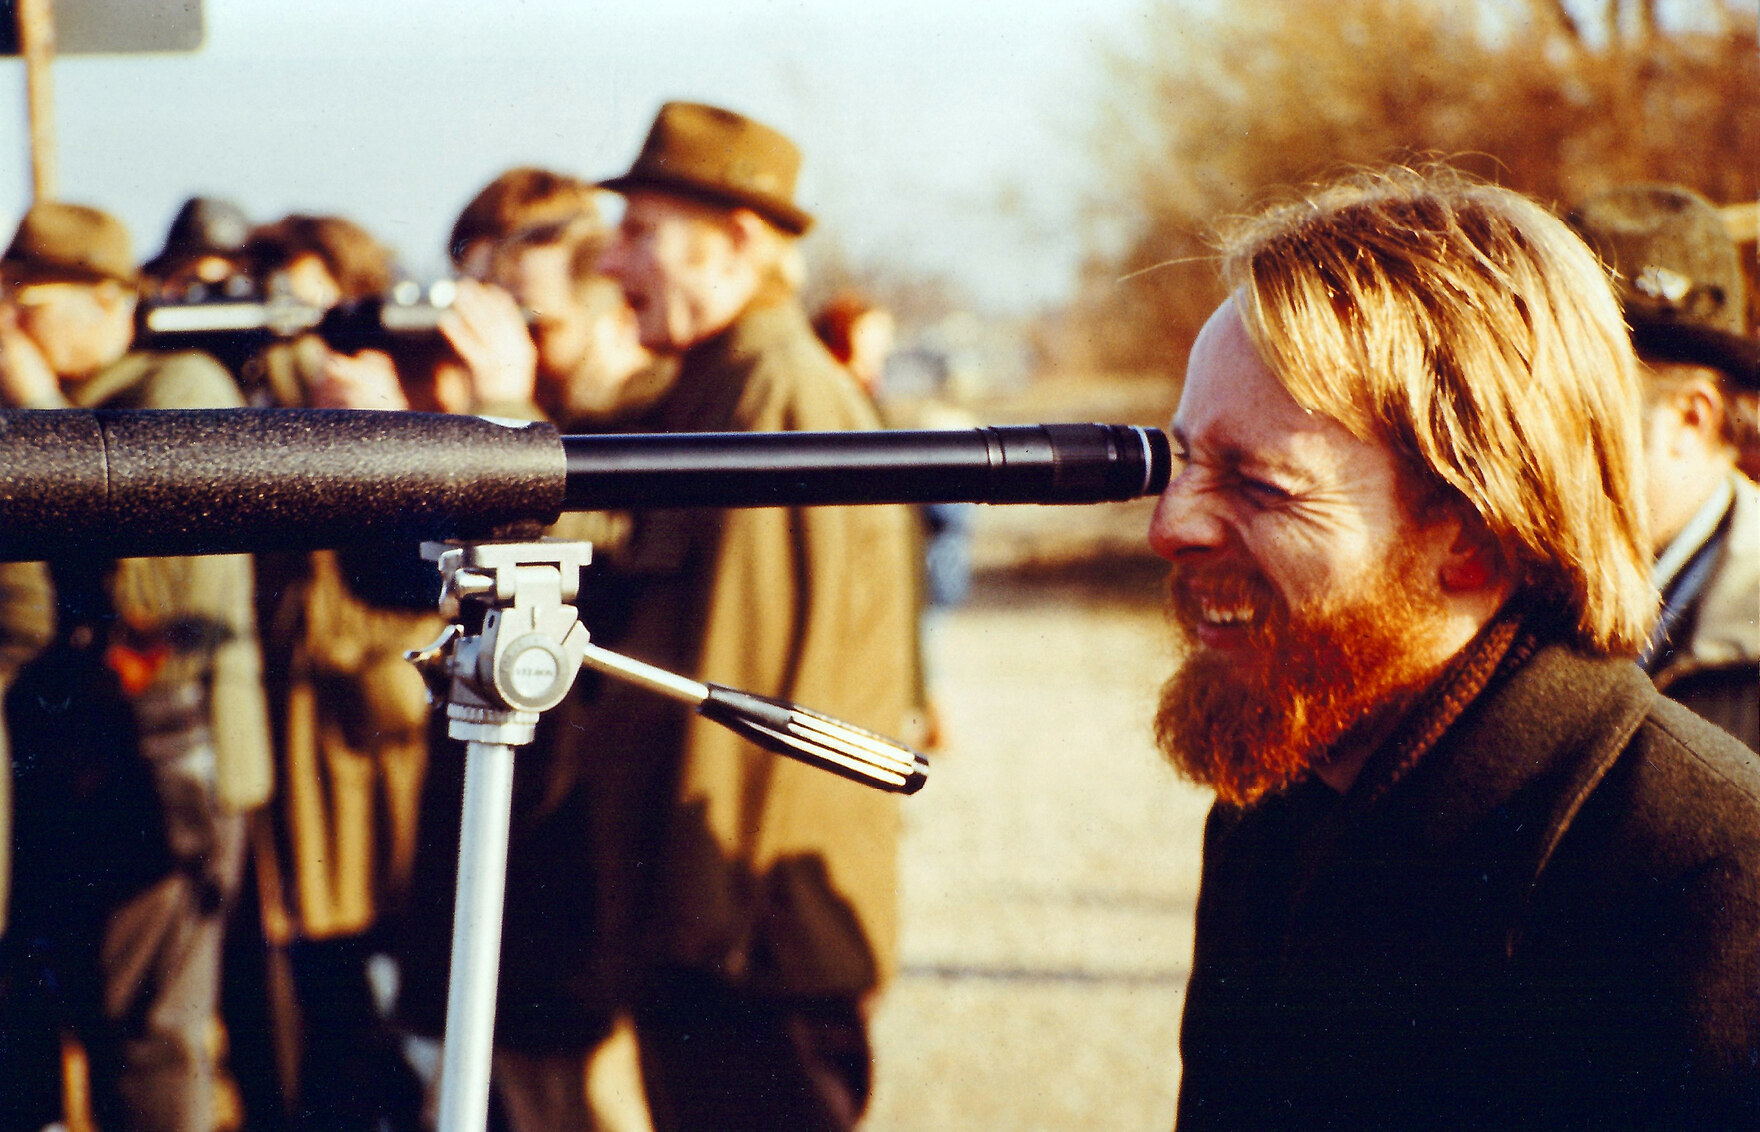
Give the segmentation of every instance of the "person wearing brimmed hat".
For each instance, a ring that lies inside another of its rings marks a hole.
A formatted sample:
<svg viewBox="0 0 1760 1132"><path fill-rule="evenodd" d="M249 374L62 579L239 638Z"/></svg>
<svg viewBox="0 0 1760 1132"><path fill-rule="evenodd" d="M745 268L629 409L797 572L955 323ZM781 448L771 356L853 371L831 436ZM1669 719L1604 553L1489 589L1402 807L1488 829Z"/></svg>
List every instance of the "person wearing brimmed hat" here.
<svg viewBox="0 0 1760 1132"><path fill-rule="evenodd" d="M21 221L13 241L0 260L0 283L6 290L0 318L0 393L11 407L59 407L69 404L64 386L81 382L122 358L131 344L139 278L131 254L128 234L119 220L98 210L75 205L49 204L34 206Z"/></svg>
<svg viewBox="0 0 1760 1132"><path fill-rule="evenodd" d="M43 654L21 668L5 699L15 767L13 894L0 965L0 1126L36 1128L59 1119L59 1033L71 1026L88 1049L92 1114L101 1128L207 1130L214 1123L215 1018L222 924L238 878L244 812L265 800L272 781L248 556L211 556L106 561L69 559L42 566L36 609L16 591L0 586L0 637L52 615L54 637ZM30 208L0 262L0 403L12 408L225 408L242 403L227 372L205 355L129 353L138 280L125 227L106 213L76 205L43 202Z"/></svg>
<svg viewBox="0 0 1760 1132"><path fill-rule="evenodd" d="M1582 203L1567 219L1611 268L1640 360L1646 396L1647 504L1656 560L1654 580L1664 597L1662 615L1640 662L1664 692L1760 750L1760 489L1737 469L1738 454L1756 426L1742 402L1760 388L1760 342L1745 334L1745 281L1736 249L1715 207L1692 190L1668 184L1633 184L1606 191Z"/></svg>
<svg viewBox="0 0 1760 1132"><path fill-rule="evenodd" d="M150 294L157 298L198 300L210 294L238 297L250 294L253 284L245 267L244 247L253 227L245 213L233 202L219 198L198 196L189 198L174 217L160 254L141 266Z"/></svg>
<svg viewBox="0 0 1760 1132"><path fill-rule="evenodd" d="M680 354L727 331L747 310L783 308L798 283L794 241L811 227L813 218L793 201L801 156L791 141L777 131L729 110L677 101L662 107L630 171L600 184L625 196L627 202L618 238L607 253L603 268L621 282L639 321L643 345L656 352Z"/></svg>
<svg viewBox="0 0 1760 1132"><path fill-rule="evenodd" d="M557 760L580 786L555 792L510 846L510 878L570 869L593 896L588 924L559 923L534 889L523 897L510 885L502 966L521 982L502 991L504 1006L544 1002L575 1019L597 1009L633 1018L645 1095L654 1129L849 1129L867 1105L871 1071L863 1006L894 964L898 809L894 798L764 751L628 683L588 681L555 713ZM633 513L624 539L599 546L585 614L597 641L678 672L801 703L884 733L899 734L912 704L915 661L912 516L891 506ZM817 341L794 293L800 276L795 241L812 219L793 199L801 155L784 135L745 116L708 105L665 104L629 172L602 184L627 198L621 226L601 264L629 297L643 347L679 363L676 380L652 406L617 427L638 432L872 429L878 422L859 388Z"/></svg>

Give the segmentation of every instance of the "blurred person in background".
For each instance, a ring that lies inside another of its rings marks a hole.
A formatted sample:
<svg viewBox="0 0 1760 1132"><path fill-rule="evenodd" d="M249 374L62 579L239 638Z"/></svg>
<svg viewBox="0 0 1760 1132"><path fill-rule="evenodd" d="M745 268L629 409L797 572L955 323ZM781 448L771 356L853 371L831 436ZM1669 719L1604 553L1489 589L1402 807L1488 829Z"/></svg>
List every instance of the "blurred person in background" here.
<svg viewBox="0 0 1760 1132"><path fill-rule="evenodd" d="M1182 658L1157 711L1157 739L1176 768L1218 794L1206 824L1193 964L1182 1018L1179 1129L1742 1128L1760 1119L1760 760L1729 735L1661 695L1632 662L1656 620L1645 512L1639 375L1619 306L1593 253L1553 214L1514 193L1446 173L1395 170L1328 187L1243 221L1222 242L1223 276L1231 291L1195 342L1172 430L1180 463L1154 514L1149 545L1171 562L1169 612Z"/></svg>
<svg viewBox="0 0 1760 1132"><path fill-rule="evenodd" d="M877 406L884 404L883 387L885 365L895 346L897 330L896 321L890 311L854 291L845 290L833 295L813 317L813 329L832 356L849 371Z"/></svg>
<svg viewBox="0 0 1760 1132"><path fill-rule="evenodd" d="M813 317L813 330L832 355L857 380L885 427L897 429L975 428L977 421L963 409L933 397L901 402L887 395L884 372L896 344L897 324L891 312L857 291L844 290L832 295ZM917 702L919 718L899 738L932 751L942 745L940 714L932 697L934 644L943 610L962 604L969 594L971 575L971 531L976 508L972 503L933 503L918 506L921 569L919 577L920 624Z"/></svg>
<svg viewBox="0 0 1760 1132"><path fill-rule="evenodd" d="M1737 468L1738 454L1757 441L1750 400L1760 387L1760 342L1744 333L1747 303L1739 254L1714 205L1686 188L1663 184L1633 184L1588 199L1567 217L1613 272L1644 378L1647 503L1655 563L1653 581L1663 595L1662 615L1639 661L1665 693L1760 751L1760 488Z"/></svg>
<svg viewBox="0 0 1760 1132"><path fill-rule="evenodd" d="M896 343L896 324L891 312L855 291L843 291L830 299L814 317L814 329L831 354L851 372L875 406L885 427L899 429L963 429L976 427L978 421L969 411L941 397L931 396L901 402L886 395L885 369ZM931 609L958 606L969 596L971 580L971 534L977 506L969 503L928 504L921 508L927 539L925 554L925 597Z"/></svg>
<svg viewBox="0 0 1760 1132"><path fill-rule="evenodd" d="M174 217L161 252L142 266L142 304L181 304L223 299L249 300L257 297L257 287L244 248L252 226L243 211L230 201L211 197L190 197ZM185 345L210 354L237 378L257 351L257 344L247 336L217 333L200 336Z"/></svg>
<svg viewBox="0 0 1760 1132"><path fill-rule="evenodd" d="M5 700L15 765L13 903L2 950L4 1001L0 1001L0 1100L5 1127L36 1130L60 1118L58 1035L65 1026L83 1043L90 1066L90 1111L103 1128L206 1131L214 1125L219 1034L216 1013L223 926L242 860L244 814L266 801L272 778L248 556L206 556L51 563L53 642L19 673ZM229 375L206 355L130 353L139 281L125 227L109 214L75 204L33 205L0 262L0 399L9 407L150 409L235 407L241 400ZM0 620L41 628L45 609L7 607Z"/></svg>
<svg viewBox="0 0 1760 1132"><path fill-rule="evenodd" d="M342 301L377 296L389 290L393 277L391 251L364 229L346 217L303 214L293 214L252 231L244 249L266 293L287 295L314 308L326 309Z"/></svg>
<svg viewBox="0 0 1760 1132"><path fill-rule="evenodd" d="M468 374L461 359L440 340L423 346L402 345L394 359L385 349L369 348L346 354L332 348L317 332L309 332L265 346L245 368L243 382L253 403L277 406L463 412L472 412L482 379ZM319 311L386 297L394 281L392 252L362 227L343 217L296 214L252 232L245 252L267 298L285 298Z"/></svg>
<svg viewBox="0 0 1760 1132"><path fill-rule="evenodd" d="M205 298L246 297L254 293L255 285L248 270L245 244L253 229L245 213L235 204L222 198L191 196L175 215L160 254L142 265L143 295L148 299L197 301Z"/></svg>
<svg viewBox="0 0 1760 1132"><path fill-rule="evenodd" d="M420 797L429 762L430 712L423 683L403 654L431 643L444 625L423 582L433 571L405 548L259 555L265 675L276 747L279 805L251 828L254 936L239 938L229 957L239 994L227 1002L233 1037L232 1063L253 1126L338 1129L413 1129L420 1126L421 1085L402 1055L400 1034L389 1022L383 955L408 893L418 837Z"/></svg>
<svg viewBox="0 0 1760 1132"><path fill-rule="evenodd" d="M611 430L654 401L676 373L676 366L652 358L638 341L634 318L618 286L595 268L608 234L596 203L603 190L546 169L518 168L497 177L467 205L455 225L450 246L460 270L479 277L460 279L456 299L441 325L479 391L478 410L500 416L549 419L567 434ZM598 786L557 743L559 728L548 717L518 759L492 1075L496 1100L518 1128L592 1128L620 1132L648 1127L629 1028L616 1029L614 1008L589 977L595 893L590 874L567 849L590 844L590 795ZM462 757L437 761L424 801L422 842L412 915L398 953L402 970L399 1015L423 1037L438 1038L443 1030L463 769ZM592 541L597 555L609 552L628 523L606 515L576 514L565 516L549 534Z"/></svg>
<svg viewBox="0 0 1760 1132"><path fill-rule="evenodd" d="M522 167L503 173L471 200L455 224L449 244L461 277L457 317L446 324L447 337L474 370L497 372L522 364L531 367L528 395L542 415L569 433L598 431L650 403L666 388L676 367L656 360L640 343L634 317L617 284L596 269L608 234L599 206L603 191L581 180L548 170ZM517 329L528 329L534 351L528 360L505 343L514 335L513 313L525 315ZM478 297L491 287L512 297L512 306ZM503 401L524 383L508 380L499 387Z"/></svg>
<svg viewBox="0 0 1760 1132"><path fill-rule="evenodd" d="M293 214L251 232L243 253L266 299L287 298L322 312L342 303L375 298L388 292L393 281L393 258L390 250L359 225L343 217ZM244 367L242 381L253 404L282 407L402 407L393 391L398 387L395 365L383 351L364 350L351 357L334 351L314 332L267 345ZM369 394L385 395L391 403L376 405Z"/></svg>
<svg viewBox="0 0 1760 1132"><path fill-rule="evenodd" d="M400 909L414 862L420 794L428 760L428 709L424 685L402 654L431 642L441 626L430 595L403 593L398 586L411 575L432 576L409 550L410 563L392 564L375 552L279 553L259 556L258 609L281 802L251 828L252 932L239 934L228 955L233 1068L252 1125L334 1129L405 1129L419 1126L421 1089L373 988L370 972L389 919ZM248 383L283 407L379 409L437 408L447 386L439 352L396 359L379 349L340 354L312 332L262 348L246 369ZM251 233L245 252L268 291L319 309L382 296L392 284L392 254L366 231L342 217L294 215Z"/></svg>
<svg viewBox="0 0 1760 1132"><path fill-rule="evenodd" d="M572 243L570 234L598 235L604 227L596 205L597 188L571 175L523 165L504 172L479 191L459 214L448 239L448 254L460 277L493 283L506 279L513 269L506 261L524 246Z"/></svg>
<svg viewBox="0 0 1760 1132"><path fill-rule="evenodd" d="M552 848L589 868L596 901L590 925L594 944L583 982L610 1008L633 1017L647 1102L655 1129L853 1128L868 1100L871 1074L865 1007L896 961L897 799L760 750L670 702L621 682L601 681L559 707L559 748L590 786L585 842ZM908 721L916 675L911 518L903 507L795 509L646 511L630 516L631 530L585 587L587 624L605 645L678 672L810 706L894 735ZM627 198L619 230L600 265L622 285L646 350L678 360L677 379L629 428L641 432L875 428L874 410L814 337L795 293L800 274L796 240L812 220L793 200L800 153L782 134L736 113L698 103L665 104L629 172L604 184Z"/></svg>

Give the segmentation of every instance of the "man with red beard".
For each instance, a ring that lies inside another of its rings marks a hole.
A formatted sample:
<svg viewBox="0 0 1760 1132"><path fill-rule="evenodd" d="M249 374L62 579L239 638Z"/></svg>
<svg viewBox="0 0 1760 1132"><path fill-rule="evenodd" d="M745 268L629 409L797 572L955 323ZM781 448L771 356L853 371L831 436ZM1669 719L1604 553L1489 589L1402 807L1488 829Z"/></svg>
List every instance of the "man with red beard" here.
<svg viewBox="0 0 1760 1132"><path fill-rule="evenodd" d="M1447 174L1396 172L1343 183L1245 222L1223 241L1229 295L1195 343L1173 431L1183 465L1159 501L1150 544L1172 563L1169 616L1182 643L1182 665L1163 691L1156 732L1174 765L1219 795L1206 828L1195 954L1183 1025L1179 1128L1727 1128L1760 1123L1760 763L1737 742L1655 693L1633 662L1656 612L1647 574L1636 371L1619 309L1591 253L1555 218L1522 196Z"/></svg>

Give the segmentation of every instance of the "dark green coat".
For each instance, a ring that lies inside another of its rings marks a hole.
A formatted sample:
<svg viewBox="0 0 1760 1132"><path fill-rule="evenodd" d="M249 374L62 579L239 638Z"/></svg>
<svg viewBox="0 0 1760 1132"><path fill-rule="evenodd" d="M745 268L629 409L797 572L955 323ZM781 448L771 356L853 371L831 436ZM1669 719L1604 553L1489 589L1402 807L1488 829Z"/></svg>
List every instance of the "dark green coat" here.
<svg viewBox="0 0 1760 1132"><path fill-rule="evenodd" d="M1631 662L1587 659L1554 645L1487 689L1414 769L1371 804L1311 782L1245 811L1216 807L1207 825L1195 957L1182 1030L1181 1129L1619 1128L1700 1129L1760 1126L1760 763L1735 740L1659 695Z"/></svg>

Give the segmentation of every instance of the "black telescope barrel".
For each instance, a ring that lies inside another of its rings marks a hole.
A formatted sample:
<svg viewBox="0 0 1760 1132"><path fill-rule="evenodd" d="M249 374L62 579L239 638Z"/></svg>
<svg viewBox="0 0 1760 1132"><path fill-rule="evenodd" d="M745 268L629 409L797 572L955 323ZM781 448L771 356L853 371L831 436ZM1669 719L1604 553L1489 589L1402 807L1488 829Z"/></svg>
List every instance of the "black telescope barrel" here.
<svg viewBox="0 0 1760 1132"><path fill-rule="evenodd" d="M549 424L511 424L464 416L336 410L0 411L0 560L240 553L341 546L377 539L528 537L564 510L709 506L749 507L900 502L1078 503L1128 499L1162 491L1172 466L1166 436L1158 430L1123 425L1057 424L939 431L562 436Z"/></svg>
<svg viewBox="0 0 1760 1132"><path fill-rule="evenodd" d="M1129 499L1162 491L1171 465L1167 440L1161 430L1105 424L1052 424L950 430L565 436L569 476L564 509L707 506L736 507L894 502L1083 503Z"/></svg>
<svg viewBox="0 0 1760 1132"><path fill-rule="evenodd" d="M514 523L542 526L559 515L565 467L557 429L541 422L515 428L477 417L345 410L238 410L89 411L65 410L0 412L0 559L19 560L85 555L116 557L257 552L347 545L375 538L487 537Z"/></svg>

